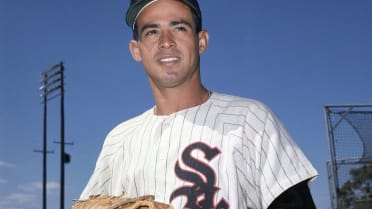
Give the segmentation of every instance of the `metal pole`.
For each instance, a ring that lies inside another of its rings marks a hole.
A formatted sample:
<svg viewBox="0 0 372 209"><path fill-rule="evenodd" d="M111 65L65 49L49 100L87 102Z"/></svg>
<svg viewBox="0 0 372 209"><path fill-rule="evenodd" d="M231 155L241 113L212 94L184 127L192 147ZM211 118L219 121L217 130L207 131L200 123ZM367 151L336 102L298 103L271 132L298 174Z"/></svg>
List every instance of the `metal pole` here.
<svg viewBox="0 0 372 209"><path fill-rule="evenodd" d="M64 179L65 169L64 171L65 155L65 148L64 150L65 143L64 124L64 67L62 62L60 63L61 71L61 169L60 167L61 172L60 189L61 187L60 196L60 209L64 209L64 183L65 185Z"/></svg>
<svg viewBox="0 0 372 209"><path fill-rule="evenodd" d="M338 184L337 165L335 153L335 144L333 135L334 127L333 127L331 122L330 121L330 111L328 106L325 106L325 117L327 126L327 133L329 146L329 150L331 159L331 174L333 178L333 184L334 188L333 189L334 197L331 196L331 200L333 204L334 203L337 205L333 205L332 203L332 208L335 209L339 207L338 192ZM332 201L333 197L335 201Z"/></svg>
<svg viewBox="0 0 372 209"><path fill-rule="evenodd" d="M43 157L43 199L43 209L46 209L47 203L46 191L47 171L46 167L47 165L47 161L46 157L47 153L47 96L46 92L47 90L45 87L44 91L43 100L44 105L43 122L43 151L42 149ZM47 74L45 74L43 78L47 78ZM47 82L46 79L45 80L44 84L45 86Z"/></svg>

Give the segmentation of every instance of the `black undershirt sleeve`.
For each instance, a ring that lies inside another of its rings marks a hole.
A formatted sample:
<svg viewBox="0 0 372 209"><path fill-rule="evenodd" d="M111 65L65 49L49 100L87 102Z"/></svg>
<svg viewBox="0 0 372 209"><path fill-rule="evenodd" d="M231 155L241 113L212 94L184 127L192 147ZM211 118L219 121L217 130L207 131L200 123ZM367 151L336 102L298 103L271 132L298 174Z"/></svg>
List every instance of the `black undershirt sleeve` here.
<svg viewBox="0 0 372 209"><path fill-rule="evenodd" d="M290 188L284 192L272 202L268 208L269 209L316 209L308 184L308 180L304 180L306 181L301 182Z"/></svg>

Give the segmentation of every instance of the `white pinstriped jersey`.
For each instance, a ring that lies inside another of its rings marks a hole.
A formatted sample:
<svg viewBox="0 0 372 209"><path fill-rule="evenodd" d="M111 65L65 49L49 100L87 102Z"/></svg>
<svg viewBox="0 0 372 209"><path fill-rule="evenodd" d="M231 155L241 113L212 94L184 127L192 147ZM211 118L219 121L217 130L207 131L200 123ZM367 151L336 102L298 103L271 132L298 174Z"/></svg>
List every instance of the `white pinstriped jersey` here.
<svg viewBox="0 0 372 209"><path fill-rule="evenodd" d="M263 104L255 100L238 97L217 93L213 93L209 100L198 106L183 110L167 116L156 116L151 109L136 117L120 124L109 133L105 141L93 174L90 179L80 198L84 199L93 194L104 194L119 195L123 193L129 197L152 194L156 200L171 203L175 209L188 208L229 208L233 209L250 208L267 208L276 197L288 188L302 181L316 176L317 172L292 139L274 114Z"/></svg>

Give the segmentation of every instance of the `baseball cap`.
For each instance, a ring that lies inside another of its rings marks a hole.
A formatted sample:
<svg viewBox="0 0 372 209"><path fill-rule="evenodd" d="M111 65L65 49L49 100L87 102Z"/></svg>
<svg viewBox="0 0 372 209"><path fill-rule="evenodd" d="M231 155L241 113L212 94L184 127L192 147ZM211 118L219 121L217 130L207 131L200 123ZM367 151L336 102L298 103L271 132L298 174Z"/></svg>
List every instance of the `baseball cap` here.
<svg viewBox="0 0 372 209"><path fill-rule="evenodd" d="M135 23L138 17L143 10L144 9L151 4L159 0L131 0L130 2L130 6L127 11L126 14L126 24L133 29L134 29ZM191 8L195 13L200 20L201 20L201 11L198 4L197 0L178 0L181 2L185 4Z"/></svg>

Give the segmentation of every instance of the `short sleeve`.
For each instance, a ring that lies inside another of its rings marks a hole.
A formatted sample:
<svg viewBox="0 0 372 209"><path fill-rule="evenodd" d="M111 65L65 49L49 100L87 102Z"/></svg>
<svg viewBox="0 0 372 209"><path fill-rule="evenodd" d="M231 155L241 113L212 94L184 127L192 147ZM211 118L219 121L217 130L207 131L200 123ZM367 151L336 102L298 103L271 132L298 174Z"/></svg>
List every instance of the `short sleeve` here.
<svg viewBox="0 0 372 209"><path fill-rule="evenodd" d="M247 140L251 141L250 144L252 144L254 152L248 154L250 159L254 159L255 166L254 183L259 191L257 191L260 197L260 204L263 208L267 208L273 200L279 196L284 191L302 181L312 178L317 175L317 172L306 157L302 151L297 145L279 120L269 108L259 102L256 108L252 109L251 113L247 115L246 126L249 130L246 131Z"/></svg>

